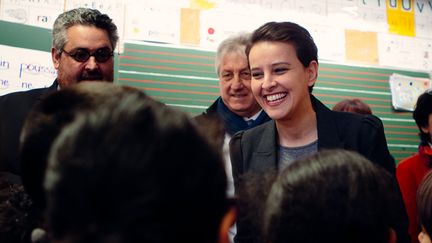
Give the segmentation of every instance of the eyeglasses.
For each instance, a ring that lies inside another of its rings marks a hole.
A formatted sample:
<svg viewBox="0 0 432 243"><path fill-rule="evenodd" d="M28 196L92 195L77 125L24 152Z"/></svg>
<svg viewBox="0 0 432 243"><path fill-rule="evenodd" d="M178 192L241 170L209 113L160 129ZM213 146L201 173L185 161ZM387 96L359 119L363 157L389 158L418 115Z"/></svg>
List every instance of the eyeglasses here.
<svg viewBox="0 0 432 243"><path fill-rule="evenodd" d="M113 55L113 51L112 51L108 48L102 48L97 50L92 53L89 52L89 50L80 48L75 50L71 52L67 52L66 50L62 49L62 52L66 53L67 55L71 57L78 62L84 62L88 61L91 56L94 56L96 61L100 63L103 63L109 60Z"/></svg>

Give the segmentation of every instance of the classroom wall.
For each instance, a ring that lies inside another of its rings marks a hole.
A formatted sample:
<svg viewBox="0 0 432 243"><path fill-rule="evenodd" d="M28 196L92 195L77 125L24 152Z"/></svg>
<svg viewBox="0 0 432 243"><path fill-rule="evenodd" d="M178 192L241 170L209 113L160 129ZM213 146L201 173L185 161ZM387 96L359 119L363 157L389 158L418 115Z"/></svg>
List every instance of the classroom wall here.
<svg viewBox="0 0 432 243"><path fill-rule="evenodd" d="M83 0L0 0L0 20L25 24L50 29L57 15L65 10L81 6L96 8L110 15L117 23L122 40L143 40L192 46L214 50L221 41L231 34L241 31L250 31L269 21L293 21L305 26L312 34L319 48L320 59L344 63L401 68L419 71L432 72L432 0L99 0L95 1ZM122 44L118 48L122 53Z"/></svg>
<svg viewBox="0 0 432 243"><path fill-rule="evenodd" d="M143 90L151 96L169 105L186 111L194 115L203 112L219 95L218 79L214 70L214 62L215 52L169 45L131 41L125 43L124 53L119 56L119 75L117 83L137 87ZM373 113L379 117L383 122L389 149L392 155L398 161L416 152L419 140L417 135L418 130L410 112L397 112L392 107L392 97L388 83L389 78L393 73L422 78L428 77L427 73L384 68L361 67L343 64L337 64L324 61L320 62L318 79L312 93L330 108L340 100L350 98L359 98L371 106Z"/></svg>
<svg viewBox="0 0 432 243"><path fill-rule="evenodd" d="M221 40L236 32L251 31L267 21L291 21L299 23L309 29L319 48L320 72L314 94L330 108L337 102L345 98L360 98L371 106L374 113L383 121L390 150L394 157L399 160L415 152L418 143L417 130L410 112L395 111L392 105L392 93L388 82L392 74L403 74L411 78L422 77L429 81L432 65L432 0L389 1L379 0L221 0L217 1L203 0L109 0L101 1L71 0L0 0L0 95L14 91L49 86L57 74L52 68L50 52L50 29L56 16L64 10L80 6L97 8L113 17L119 28L121 41L117 49L115 71L117 83L139 87L154 97L170 105L194 114L202 112L218 95L218 85L213 62L215 49Z"/></svg>

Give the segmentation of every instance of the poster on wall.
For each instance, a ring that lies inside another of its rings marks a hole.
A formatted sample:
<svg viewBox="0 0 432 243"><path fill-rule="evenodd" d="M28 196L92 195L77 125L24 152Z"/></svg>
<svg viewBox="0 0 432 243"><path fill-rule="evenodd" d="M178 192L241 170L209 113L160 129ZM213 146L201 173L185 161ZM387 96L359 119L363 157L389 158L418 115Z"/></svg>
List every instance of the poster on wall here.
<svg viewBox="0 0 432 243"><path fill-rule="evenodd" d="M388 32L392 34L396 34L406 36L415 36L415 29L414 0L410 0L406 1L386 1L387 17L387 21L389 28Z"/></svg>
<svg viewBox="0 0 432 243"><path fill-rule="evenodd" d="M420 78L408 76L397 74L392 74L389 78L390 87L392 96L392 105L395 110L404 111L414 111L415 105L417 101L418 96L431 87L431 80L426 78Z"/></svg>
<svg viewBox="0 0 432 243"><path fill-rule="evenodd" d="M379 64L383 66L395 67L413 70L428 70L432 65L432 58L431 56L432 52L431 39L417 38L390 34L380 33L378 36Z"/></svg>
<svg viewBox="0 0 432 243"><path fill-rule="evenodd" d="M145 6L138 8L133 6L127 5L125 11L125 15L128 16L125 20L125 30L124 35L126 40L142 40L176 44L180 43L180 27L179 23L180 19L180 10L179 8L151 6ZM164 21L156 21L160 16L164 16Z"/></svg>
<svg viewBox="0 0 432 243"><path fill-rule="evenodd" d="M65 0L65 11L80 7L96 9L112 18L118 29L119 39L119 43L117 48L118 52L122 52L122 45L124 33L124 4L122 0L69 0Z"/></svg>
<svg viewBox="0 0 432 243"><path fill-rule="evenodd" d="M57 76L57 72L52 63L51 54L52 53L33 50L0 45L0 95L2 95L13 92L30 90L30 89L46 87L50 86Z"/></svg>
<svg viewBox="0 0 432 243"><path fill-rule="evenodd" d="M64 4L64 0L49 0L39 1L17 0L0 0L0 18L6 21L30 25L39 27L48 28L52 28L54 22L58 15L63 12Z"/></svg>

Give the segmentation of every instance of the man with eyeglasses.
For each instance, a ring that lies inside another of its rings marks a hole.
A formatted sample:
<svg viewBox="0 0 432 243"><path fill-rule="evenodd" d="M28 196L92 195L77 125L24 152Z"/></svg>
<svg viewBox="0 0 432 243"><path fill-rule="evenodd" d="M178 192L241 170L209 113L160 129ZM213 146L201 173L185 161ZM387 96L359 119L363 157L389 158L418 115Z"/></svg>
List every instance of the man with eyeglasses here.
<svg viewBox="0 0 432 243"><path fill-rule="evenodd" d="M113 81L113 73L114 67L113 52L116 46L118 39L118 35L117 28L110 17L94 9L82 8L77 8L60 14L56 20L53 27L52 36L53 41L51 51L53 63L57 71L57 78L50 87L21 92L12 93L4 96L0 96L0 171L8 171L16 174L20 174L18 152L20 132L26 117L34 105L43 95L83 81L100 80L111 82Z"/></svg>

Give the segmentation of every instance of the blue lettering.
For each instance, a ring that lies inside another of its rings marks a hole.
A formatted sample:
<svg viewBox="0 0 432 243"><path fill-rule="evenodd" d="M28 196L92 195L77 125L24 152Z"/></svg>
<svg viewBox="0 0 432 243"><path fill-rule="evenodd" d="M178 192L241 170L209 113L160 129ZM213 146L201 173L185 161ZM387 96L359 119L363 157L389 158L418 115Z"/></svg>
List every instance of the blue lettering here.
<svg viewBox="0 0 432 243"><path fill-rule="evenodd" d="M31 64L21 63L20 65L19 78L22 78L23 71L24 72L32 74L41 74L39 73L45 74L51 76L55 76L57 73L56 69L52 67L48 67L36 64Z"/></svg>
<svg viewBox="0 0 432 243"><path fill-rule="evenodd" d="M418 8L420 13L422 13L422 11L424 7L424 3L421 3L421 7L419 3L420 2L416 2L416 4Z"/></svg>
<svg viewBox="0 0 432 243"><path fill-rule="evenodd" d="M32 88L32 84L30 83L22 82L22 87L21 85L22 88L31 89Z"/></svg>
<svg viewBox="0 0 432 243"><path fill-rule="evenodd" d="M411 0L402 0L402 8L407 11L410 11L411 9ZM409 6L406 6L407 5Z"/></svg>
<svg viewBox="0 0 432 243"><path fill-rule="evenodd" d="M5 79L0 79L0 87L8 87L9 85L9 81Z"/></svg>
<svg viewBox="0 0 432 243"><path fill-rule="evenodd" d="M48 16L40 16L40 14L37 18L37 22L38 21L42 22L47 23L49 19Z"/></svg>
<svg viewBox="0 0 432 243"><path fill-rule="evenodd" d="M35 3L36 2L37 3L50 4L50 1L48 0L43 0L45 1L39 0L34 1L36 0L29 0L29 2Z"/></svg>
<svg viewBox="0 0 432 243"><path fill-rule="evenodd" d="M7 61L3 60L0 59L0 69L9 69L10 65L11 64Z"/></svg>

